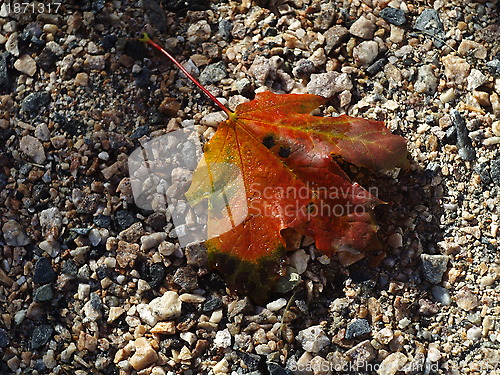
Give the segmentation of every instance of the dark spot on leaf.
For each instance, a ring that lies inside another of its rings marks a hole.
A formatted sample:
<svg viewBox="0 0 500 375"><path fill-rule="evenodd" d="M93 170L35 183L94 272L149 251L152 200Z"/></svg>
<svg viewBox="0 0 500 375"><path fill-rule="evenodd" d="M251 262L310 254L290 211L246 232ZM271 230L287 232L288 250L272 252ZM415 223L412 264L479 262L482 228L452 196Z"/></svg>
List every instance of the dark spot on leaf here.
<svg viewBox="0 0 500 375"><path fill-rule="evenodd" d="M262 142L265 147L269 149L273 147L275 144L274 139L272 135L270 135L265 137L264 137Z"/></svg>
<svg viewBox="0 0 500 375"><path fill-rule="evenodd" d="M280 147L278 154L280 157L287 158L290 154L291 152L289 147Z"/></svg>

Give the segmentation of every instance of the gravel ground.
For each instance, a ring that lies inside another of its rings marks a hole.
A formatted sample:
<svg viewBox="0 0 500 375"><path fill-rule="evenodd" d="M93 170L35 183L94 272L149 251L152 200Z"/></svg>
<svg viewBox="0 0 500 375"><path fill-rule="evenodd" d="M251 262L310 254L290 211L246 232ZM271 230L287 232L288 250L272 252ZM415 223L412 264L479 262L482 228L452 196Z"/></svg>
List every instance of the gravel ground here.
<svg viewBox="0 0 500 375"><path fill-rule="evenodd" d="M61 5L47 2L16 6L6 0L0 8L0 335L0 374L276 374L499 374L500 350L498 237L500 197L500 57L498 3L485 1L313 0L208 1L174 0L112 1L66 1ZM390 204L377 208L385 254L343 268L336 259L323 258L306 237L288 259L303 277L296 291L278 295L266 306L256 306L248 299L229 294L221 277L207 269L202 246L179 249L168 214L138 208L132 195L126 159L140 143L180 128L194 127L205 140L212 135L221 113L167 61L136 40L137 33L145 31L163 45L230 108L262 91L321 94L331 99L317 114L330 115L341 113L385 121L390 130L407 138L413 168L377 176L353 168L351 172L365 187L378 187L379 197Z"/></svg>

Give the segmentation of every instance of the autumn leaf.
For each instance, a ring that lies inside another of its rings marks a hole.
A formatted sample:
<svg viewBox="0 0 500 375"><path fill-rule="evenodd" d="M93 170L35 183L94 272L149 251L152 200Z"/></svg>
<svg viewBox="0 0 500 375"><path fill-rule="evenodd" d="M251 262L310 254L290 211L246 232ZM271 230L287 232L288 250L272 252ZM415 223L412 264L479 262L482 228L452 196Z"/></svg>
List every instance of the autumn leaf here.
<svg viewBox="0 0 500 375"><path fill-rule="evenodd" d="M265 302L274 282L283 272L286 247L283 231L292 229L303 235L313 237L318 250L329 256L338 253L347 264L362 259L366 252L378 248L377 227L372 208L382 202L349 178L335 159L340 158L347 162L373 170L388 169L408 166L406 142L402 137L392 134L381 122L345 116L333 117L320 117L309 114L328 100L318 96L305 94L291 94L279 95L269 92L256 94L255 100L238 105L234 113L217 103L230 117L218 126L217 131L204 148L204 155L193 175L192 184L185 196L192 205L208 200L208 231L206 244L210 264L222 274L231 289L249 296L258 303Z"/></svg>

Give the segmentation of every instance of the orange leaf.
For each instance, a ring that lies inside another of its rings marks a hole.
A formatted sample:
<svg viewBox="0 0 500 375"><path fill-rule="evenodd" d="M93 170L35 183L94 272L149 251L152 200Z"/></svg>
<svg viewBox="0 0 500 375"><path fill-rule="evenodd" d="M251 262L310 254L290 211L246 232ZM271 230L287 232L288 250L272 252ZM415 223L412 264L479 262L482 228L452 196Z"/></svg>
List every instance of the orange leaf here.
<svg viewBox="0 0 500 375"><path fill-rule="evenodd" d="M248 295L257 302L264 302L272 286L272 282L282 273L286 242L280 232L288 227L304 235L313 236L318 249L329 256L337 252L352 253L355 260L363 257L363 253L378 247L377 228L371 209L381 202L358 184L353 183L333 158L334 154L348 162L371 169L386 169L408 166L406 143L402 137L393 134L380 122L345 116L333 117L311 116L310 112L326 101L323 97L304 94L277 95L270 92L258 93L254 100L239 105L234 113L229 113L229 119L221 123L212 139L205 145L203 158L193 176L192 184L186 195L191 205L208 197L209 202L207 247L211 264L225 277L230 288Z"/></svg>

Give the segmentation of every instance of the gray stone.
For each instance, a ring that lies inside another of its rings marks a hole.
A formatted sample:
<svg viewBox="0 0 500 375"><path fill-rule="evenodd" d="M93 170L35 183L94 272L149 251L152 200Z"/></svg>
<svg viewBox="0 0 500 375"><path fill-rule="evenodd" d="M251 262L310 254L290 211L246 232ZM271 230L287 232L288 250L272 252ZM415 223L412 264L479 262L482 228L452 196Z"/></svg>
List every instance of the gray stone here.
<svg viewBox="0 0 500 375"><path fill-rule="evenodd" d="M500 160L496 159L498 160L492 160L490 164L490 174L489 172L492 181L498 186L500 186Z"/></svg>
<svg viewBox="0 0 500 375"><path fill-rule="evenodd" d="M34 163L41 164L46 161L46 157L45 153L44 148L40 140L30 135L26 135L21 139L20 144L20 150L25 154L32 159Z"/></svg>
<svg viewBox="0 0 500 375"><path fill-rule="evenodd" d="M0 328L0 348L5 348L9 345L10 341L9 335L7 333L3 328Z"/></svg>
<svg viewBox="0 0 500 375"><path fill-rule="evenodd" d="M391 24L398 26L399 26L403 25L406 21L405 12L401 9L399 9L391 7L386 7L380 12L380 16L386 21Z"/></svg>
<svg viewBox="0 0 500 375"><path fill-rule="evenodd" d="M356 338L369 333L371 332L371 327L369 323L366 319L356 319L356 320L349 324L346 329L345 338L348 339Z"/></svg>
<svg viewBox="0 0 500 375"><path fill-rule="evenodd" d="M197 274L191 266L184 267L178 268L174 275L173 280L176 284L189 291L191 291L198 288L198 283Z"/></svg>
<svg viewBox="0 0 500 375"><path fill-rule="evenodd" d="M494 59L486 63L486 65L489 69L492 74L496 76L500 76L500 59ZM0 82L0 88L1 86L1 80Z"/></svg>
<svg viewBox="0 0 500 375"><path fill-rule="evenodd" d="M476 160L476 154L474 149L472 145L472 142L469 136L469 132L466 126L465 121L458 110L454 109L450 111L452 122L456 130L456 143L459 149L459 155L462 159L467 160Z"/></svg>
<svg viewBox="0 0 500 375"><path fill-rule="evenodd" d="M30 239L26 234L23 228L17 221L13 220L8 220L2 227L2 231L5 242L10 246L24 246L30 243Z"/></svg>
<svg viewBox="0 0 500 375"><path fill-rule="evenodd" d="M441 282L444 272L446 271L449 258L444 255L436 255L422 254L421 257L423 269L424 278L429 282L433 284L437 284Z"/></svg>
<svg viewBox="0 0 500 375"><path fill-rule="evenodd" d="M160 4L155 0L143 0L142 4L146 14L147 15L152 26L156 28L159 32L164 33L167 31L167 26L166 15L165 11L161 8Z"/></svg>
<svg viewBox="0 0 500 375"><path fill-rule="evenodd" d="M53 327L47 324L42 324L35 327L31 338L31 350L35 350L45 345L50 339L53 333Z"/></svg>
<svg viewBox="0 0 500 375"><path fill-rule="evenodd" d="M47 284L53 282L56 278L56 272L52 269L51 260L44 257L39 259L35 265L33 279L34 284Z"/></svg>
<svg viewBox="0 0 500 375"><path fill-rule="evenodd" d="M41 286L34 290L33 296L33 300L36 302L43 302L51 300L53 296L53 292L52 287L50 284L46 284Z"/></svg>
<svg viewBox="0 0 500 375"><path fill-rule="evenodd" d="M351 90L353 86L351 81L347 73L341 73L334 71L318 74L311 74L311 79L307 86L306 90L310 94L322 96L326 98L330 98L336 93L341 92L345 90Z"/></svg>
<svg viewBox="0 0 500 375"><path fill-rule="evenodd" d="M21 105L21 109L31 115L35 115L41 108L47 106L50 102L51 98L50 93L45 91L40 91L42 92L37 92L30 94L22 101Z"/></svg>
<svg viewBox="0 0 500 375"><path fill-rule="evenodd" d="M6 57L6 53L2 54L0 54L0 91L5 91L9 88L10 84L9 76L8 73Z"/></svg>
<svg viewBox="0 0 500 375"><path fill-rule="evenodd" d="M202 85L204 85L216 83L223 79L227 76L227 69L224 63L221 61L216 63L208 65L202 72L200 75L199 80Z"/></svg>
<svg viewBox="0 0 500 375"><path fill-rule="evenodd" d="M325 52L327 55L334 49L340 45L343 40L347 37L349 33L348 29L344 27L339 25L335 25L328 29L324 34L325 40L326 40L325 47Z"/></svg>
<svg viewBox="0 0 500 375"><path fill-rule="evenodd" d="M425 9L417 19L413 28L420 31L427 35L434 37L433 40L434 45L439 48L444 45L444 41L446 37L443 25L439 17L439 13L433 9Z"/></svg>
<svg viewBox="0 0 500 375"><path fill-rule="evenodd" d="M446 288L439 286L436 285L432 287L431 291L434 298L436 302L440 303L443 305L447 306L451 304L451 297L449 292Z"/></svg>
<svg viewBox="0 0 500 375"><path fill-rule="evenodd" d="M365 41L353 48L353 57L357 65L365 67L369 66L376 58L379 53L379 46L377 42L373 41Z"/></svg>

